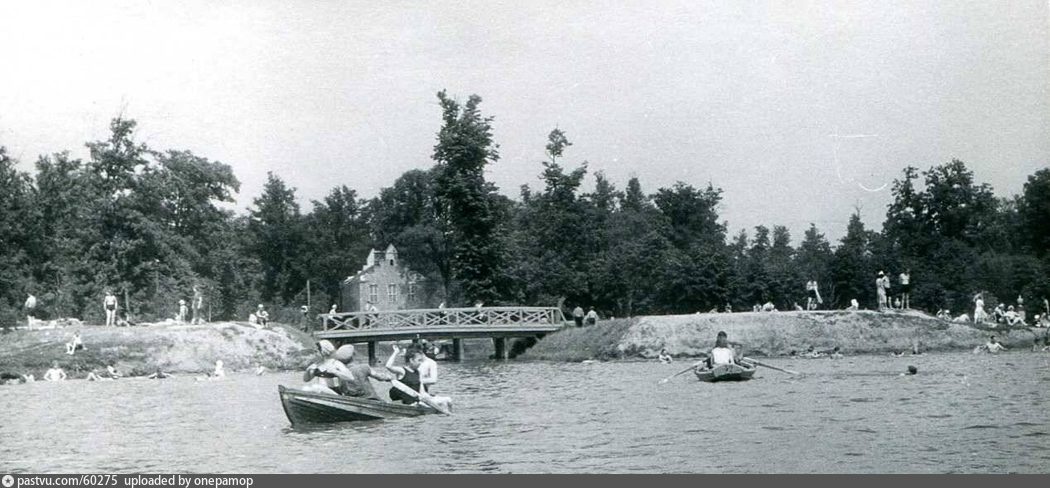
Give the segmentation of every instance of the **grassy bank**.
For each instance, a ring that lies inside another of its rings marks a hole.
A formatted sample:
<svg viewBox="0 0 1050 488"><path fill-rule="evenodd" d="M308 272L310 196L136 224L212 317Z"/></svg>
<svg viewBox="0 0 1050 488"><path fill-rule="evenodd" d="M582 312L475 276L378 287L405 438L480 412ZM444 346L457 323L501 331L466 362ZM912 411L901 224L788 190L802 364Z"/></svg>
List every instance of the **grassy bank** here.
<svg viewBox="0 0 1050 488"><path fill-rule="evenodd" d="M115 365L122 373L135 375L152 373L158 369L178 373L194 373L211 371L216 360L221 359L229 371L264 366L271 369L298 369L313 355L312 340L308 335L294 329L277 325L259 330L245 323L223 322L203 325L158 325L121 328L92 326L13 331L0 335L0 371L18 374L33 373L39 378L54 360L73 377L81 377L93 370L103 370L106 365ZM66 344L75 330L80 330L84 348L73 355L66 354Z"/></svg>
<svg viewBox="0 0 1050 488"><path fill-rule="evenodd" d="M849 311L704 314L668 316L650 316L601 322L597 326L584 328L568 328L548 336L524 354L524 358L570 361L589 359L638 358L655 358L663 347L675 356L694 357L710 348L718 331L725 330L731 341L743 344L745 354L760 356L783 356L808 349L827 350L838 347L846 354L882 353L909 351L915 343L925 351L967 350L985 342L990 334L995 334L1004 345L1011 348L1029 348L1034 337L1045 338L1046 330L1036 332L1027 328L999 329L979 329L967 324L950 323L916 311L897 312Z"/></svg>

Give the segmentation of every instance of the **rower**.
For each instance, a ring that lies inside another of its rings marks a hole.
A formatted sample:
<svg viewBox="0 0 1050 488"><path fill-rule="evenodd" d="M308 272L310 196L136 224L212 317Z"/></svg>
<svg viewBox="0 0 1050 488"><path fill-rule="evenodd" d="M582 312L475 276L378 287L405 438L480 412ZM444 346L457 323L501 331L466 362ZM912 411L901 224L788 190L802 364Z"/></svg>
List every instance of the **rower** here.
<svg viewBox="0 0 1050 488"><path fill-rule="evenodd" d="M335 350L328 359L318 363L310 365L304 375L304 381L311 381L314 377L329 378L328 386L338 394L355 397L379 399L370 381L370 378L382 381L391 381L396 379L395 375L388 371L375 370L366 364L351 364L355 353L354 345L346 344Z"/></svg>
<svg viewBox="0 0 1050 488"><path fill-rule="evenodd" d="M736 363L735 358L735 352L729 345L726 332L720 331L716 337L716 343L708 355L707 366L712 368L716 366Z"/></svg>
<svg viewBox="0 0 1050 488"><path fill-rule="evenodd" d="M420 379L420 368L425 358L424 353L419 349L412 347L402 350L395 344L393 347L393 352L385 364L385 367L397 376L397 380L401 381L405 385L417 392L424 391ZM389 392L390 399L396 402L400 401L405 404L416 404L418 399L407 394L396 387L392 387ZM404 352L404 366L397 366L393 364L398 355Z"/></svg>

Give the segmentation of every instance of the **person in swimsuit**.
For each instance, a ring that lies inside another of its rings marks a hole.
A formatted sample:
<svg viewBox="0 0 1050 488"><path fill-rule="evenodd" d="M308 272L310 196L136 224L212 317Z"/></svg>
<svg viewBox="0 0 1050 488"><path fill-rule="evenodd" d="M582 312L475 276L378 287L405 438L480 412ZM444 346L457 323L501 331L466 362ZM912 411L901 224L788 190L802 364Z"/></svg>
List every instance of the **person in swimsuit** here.
<svg viewBox="0 0 1050 488"><path fill-rule="evenodd" d="M59 367L58 361L54 361L51 368L47 370L44 376L44 380L53 382L56 381L62 381L66 379L67 375L63 369Z"/></svg>
<svg viewBox="0 0 1050 488"><path fill-rule="evenodd" d="M385 367L396 375L396 379L413 390L419 392L425 391L421 383L419 369L425 359L425 355L419 349L413 348L402 350L396 345L393 345L393 352L386 362ZM389 395L392 401L408 404L413 404L417 402L416 398L411 396L395 387L392 387L389 391ZM393 365L396 359L402 352L404 355L404 366L399 366Z"/></svg>
<svg viewBox="0 0 1050 488"><path fill-rule="evenodd" d="M110 290L106 290L103 302L106 316L106 326L114 326L116 322L116 313L118 306L117 298Z"/></svg>
<svg viewBox="0 0 1050 488"><path fill-rule="evenodd" d="M347 344L338 348L325 359L308 367L304 374L304 381L310 382L316 378L324 379L329 392L346 396L375 399L380 399L369 379L375 379L381 381L392 381L397 379L395 375L388 371L377 370L366 364L351 364L355 353L353 345ZM318 344L322 352L331 349L331 343L327 341L321 341L324 345Z"/></svg>

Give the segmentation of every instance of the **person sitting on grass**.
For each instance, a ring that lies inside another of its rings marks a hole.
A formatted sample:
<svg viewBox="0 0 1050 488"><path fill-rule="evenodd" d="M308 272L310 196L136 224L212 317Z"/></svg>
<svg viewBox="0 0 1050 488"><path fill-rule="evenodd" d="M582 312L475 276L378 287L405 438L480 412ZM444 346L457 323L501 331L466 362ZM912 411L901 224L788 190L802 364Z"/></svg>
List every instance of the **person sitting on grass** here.
<svg viewBox="0 0 1050 488"><path fill-rule="evenodd" d="M836 346L835 346L829 355L830 359L840 359L844 357L841 353L840 351L840 347Z"/></svg>
<svg viewBox="0 0 1050 488"><path fill-rule="evenodd" d="M66 345L66 353L69 355L74 355L76 351L84 348L82 340L81 341L80 330L74 332L70 340Z"/></svg>
<svg viewBox="0 0 1050 488"><path fill-rule="evenodd" d="M658 358L661 363L667 364L673 362L673 357L669 353L666 348L662 348L659 353Z"/></svg>
<svg viewBox="0 0 1050 488"><path fill-rule="evenodd" d="M1006 325L1011 326L1023 325L1023 321L1020 316L1015 310L1014 306L1010 305L1007 310L1004 316L1005 321Z"/></svg>
<svg viewBox="0 0 1050 488"><path fill-rule="evenodd" d="M159 367L155 372L147 376L147 379L165 379L175 376L165 372L163 372Z"/></svg>

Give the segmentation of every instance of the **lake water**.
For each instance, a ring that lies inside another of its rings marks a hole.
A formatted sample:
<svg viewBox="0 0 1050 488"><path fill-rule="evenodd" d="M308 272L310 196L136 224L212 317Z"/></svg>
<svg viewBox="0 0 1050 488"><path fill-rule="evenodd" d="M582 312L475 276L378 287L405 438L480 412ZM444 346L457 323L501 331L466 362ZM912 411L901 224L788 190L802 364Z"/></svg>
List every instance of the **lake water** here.
<svg viewBox="0 0 1050 488"><path fill-rule="evenodd" d="M1050 353L1012 352L996 356L955 353L896 358L865 356L833 360L766 359L768 363L804 372L799 378L762 367L751 382L706 384L687 373L661 386L656 381L685 367L688 363L625 362L574 364L523 361L442 363L438 392L455 397L456 414L292 429L278 401L277 384L300 385L299 374L235 375L217 382L197 382L188 376L165 380L74 381L0 387L0 472L61 472L392 473L534 473L721 472L798 473L1050 472ZM898 376L912 363L920 369L917 376Z"/></svg>

